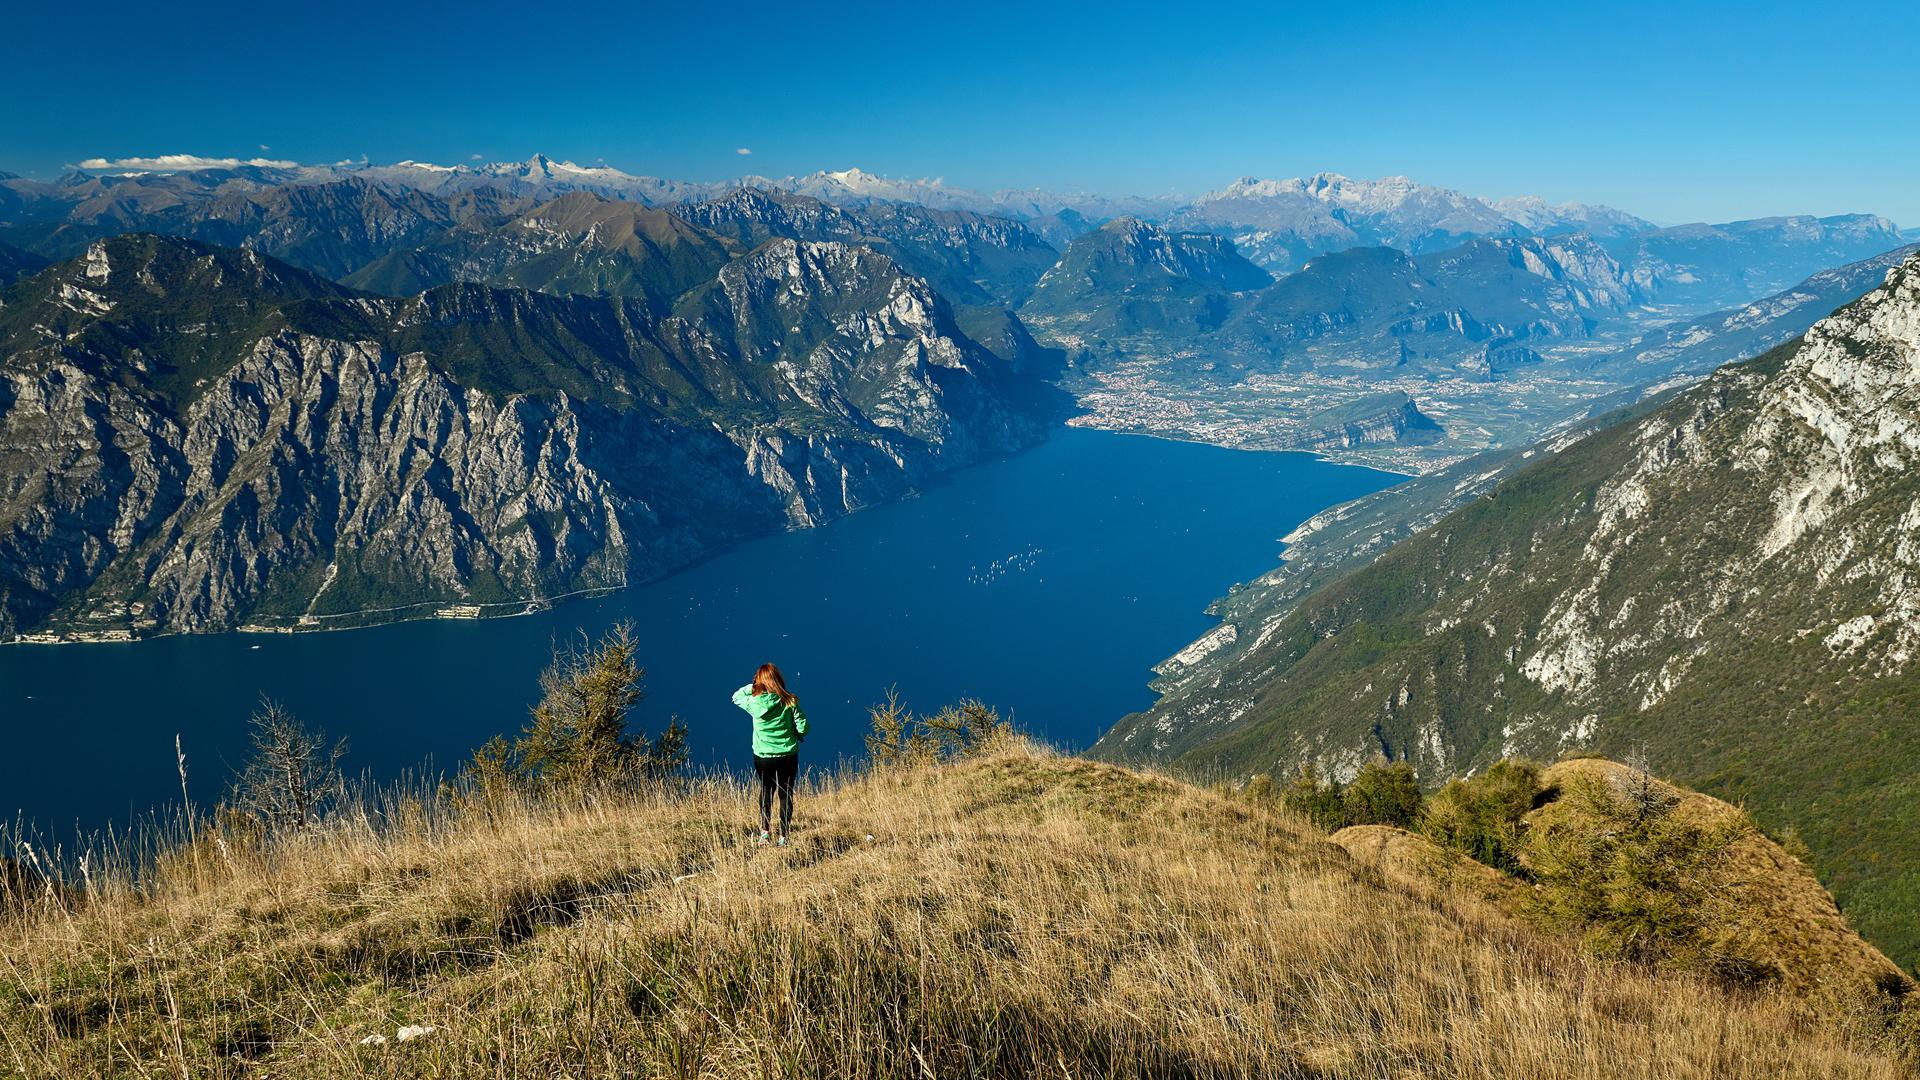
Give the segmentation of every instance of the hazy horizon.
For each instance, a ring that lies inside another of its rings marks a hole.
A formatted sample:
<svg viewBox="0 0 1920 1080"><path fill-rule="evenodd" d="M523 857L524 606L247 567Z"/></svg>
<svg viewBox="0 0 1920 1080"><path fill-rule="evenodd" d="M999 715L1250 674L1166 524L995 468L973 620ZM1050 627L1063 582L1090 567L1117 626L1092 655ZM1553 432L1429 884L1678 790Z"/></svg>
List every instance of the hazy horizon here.
<svg viewBox="0 0 1920 1080"><path fill-rule="evenodd" d="M0 51L16 83L0 133L0 167L43 179L85 159L181 154L310 162L424 160L444 165L522 159L534 153L638 174L710 182L750 173L775 177L854 167L893 178L939 177L956 188L1199 195L1245 175L1273 179L1333 172L1366 179L1395 175L1488 198L1522 195L1612 206L1661 222L1860 212L1920 224L1920 123L1900 103L1906 47L1920 28L1920 12L1849 6L1746 5L1721 11L1641 4L1587 12L1488 7L1453 13L1410 7L1393 15L1310 7L1199 11L1177 18L1157 9L972 6L960 14L875 6L820 12L751 4L718 26L707 12L678 8L536 14L498 4L443 10L346 4L315 13L220 4L194 19L117 1L88 9L84 27L65 8L23 11Z"/></svg>

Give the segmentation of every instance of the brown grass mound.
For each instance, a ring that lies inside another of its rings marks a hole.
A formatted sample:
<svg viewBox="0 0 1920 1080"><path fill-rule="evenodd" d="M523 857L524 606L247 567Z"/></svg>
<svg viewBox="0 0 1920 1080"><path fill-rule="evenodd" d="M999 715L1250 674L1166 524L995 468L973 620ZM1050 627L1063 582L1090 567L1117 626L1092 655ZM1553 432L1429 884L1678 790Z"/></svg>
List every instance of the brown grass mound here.
<svg viewBox="0 0 1920 1080"><path fill-rule="evenodd" d="M0 1068L31 1076L611 1076L1704 1077L1897 1077L1900 1066L1776 993L1723 994L1702 983L1594 961L1505 919L1480 918L1382 879L1292 820L1187 784L1019 748L956 766L886 772L802 793L799 844L787 852L750 847L748 793L733 784L704 784L684 797L410 820L375 831L343 826L263 854L206 846L181 856L143 892L96 880L96 899L71 910L46 910L0 932ZM434 1029L400 1041L402 1024Z"/></svg>
<svg viewBox="0 0 1920 1080"><path fill-rule="evenodd" d="M1829 892L1803 863L1751 825L1739 808L1712 797L1643 776L1628 766L1604 759L1587 758L1564 761L1545 770L1541 777L1549 792L1564 791L1581 781L1603 784L1622 794L1643 781L1677 802L1675 812L1704 826L1735 822L1746 826L1730 844L1723 880L1716 884L1729 893L1742 924L1737 929L1742 951L1772 964L1786 988L1805 996L1839 995L1854 996L1907 985L1908 980L1896 964L1852 930ZM1529 828L1571 824L1572 803L1556 798L1529 815Z"/></svg>

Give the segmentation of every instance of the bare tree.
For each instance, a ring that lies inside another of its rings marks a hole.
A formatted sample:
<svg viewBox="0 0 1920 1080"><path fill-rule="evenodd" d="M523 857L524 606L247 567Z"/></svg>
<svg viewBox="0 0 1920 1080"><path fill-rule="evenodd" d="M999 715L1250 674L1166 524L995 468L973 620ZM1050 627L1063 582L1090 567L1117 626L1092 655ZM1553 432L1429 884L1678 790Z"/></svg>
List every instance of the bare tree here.
<svg viewBox="0 0 1920 1080"><path fill-rule="evenodd" d="M305 727L280 704L264 697L249 721L253 728L251 757L237 777L230 796L235 807L259 820L270 833L301 829L314 824L345 789L339 763L347 751L345 739L328 746L323 732Z"/></svg>

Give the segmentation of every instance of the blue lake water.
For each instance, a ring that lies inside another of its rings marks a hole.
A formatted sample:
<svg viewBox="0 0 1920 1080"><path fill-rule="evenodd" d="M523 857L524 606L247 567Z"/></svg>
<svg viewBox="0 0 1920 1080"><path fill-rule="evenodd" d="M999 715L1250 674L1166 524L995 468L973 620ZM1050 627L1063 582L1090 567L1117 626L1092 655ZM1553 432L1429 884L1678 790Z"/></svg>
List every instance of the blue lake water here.
<svg viewBox="0 0 1920 1080"><path fill-rule="evenodd" d="M861 752L868 708L892 685L920 711L972 696L1012 713L1019 725L1067 748L1084 748L1118 717L1151 704L1149 667L1208 629L1207 602L1275 564L1282 536L1315 511L1393 483L1397 476L1288 453L1257 453L1067 428L1033 452L954 474L917 497L815 529L754 540L665 581L534 615L489 621L430 621L320 634L179 636L134 644L0 647L0 817L22 816L57 835L121 822L180 799L173 740L182 737L195 802L215 802L245 753L247 719L262 693L281 701L306 722L349 740L348 771L386 778L423 765L456 766L480 741L523 725L554 640L634 621L649 675L635 724L651 732L675 714L689 725L696 764L743 768L748 759L746 719L727 699L763 659L780 663L814 723L802 763L827 764Z"/></svg>

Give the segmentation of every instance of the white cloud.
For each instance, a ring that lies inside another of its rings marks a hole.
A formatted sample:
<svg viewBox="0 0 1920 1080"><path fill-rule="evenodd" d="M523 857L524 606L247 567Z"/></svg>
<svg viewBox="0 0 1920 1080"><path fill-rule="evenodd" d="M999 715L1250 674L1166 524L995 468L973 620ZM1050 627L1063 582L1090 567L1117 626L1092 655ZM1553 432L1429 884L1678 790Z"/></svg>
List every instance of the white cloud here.
<svg viewBox="0 0 1920 1080"><path fill-rule="evenodd" d="M259 144L258 149L263 152L267 152L271 150L270 146L266 144Z"/></svg>
<svg viewBox="0 0 1920 1080"><path fill-rule="evenodd" d="M97 171L126 171L179 172L245 166L276 168L292 168L297 166L297 162L259 158L248 159L226 158L212 158L188 154L166 154L152 157L134 157L114 159L90 158L79 163L78 168Z"/></svg>
<svg viewBox="0 0 1920 1080"><path fill-rule="evenodd" d="M482 153L471 153L469 160L482 160L483 156Z"/></svg>
<svg viewBox="0 0 1920 1080"><path fill-rule="evenodd" d="M742 147L735 149L735 153L739 155L751 155L753 152L751 148Z"/></svg>

